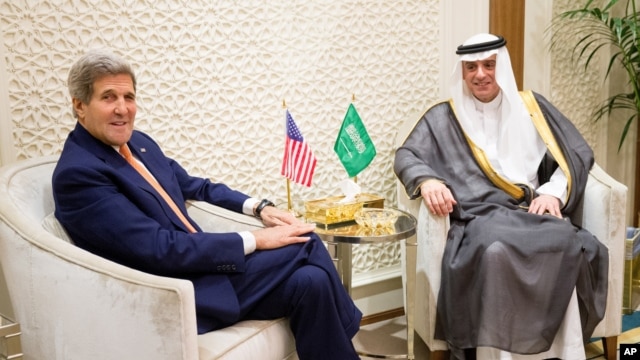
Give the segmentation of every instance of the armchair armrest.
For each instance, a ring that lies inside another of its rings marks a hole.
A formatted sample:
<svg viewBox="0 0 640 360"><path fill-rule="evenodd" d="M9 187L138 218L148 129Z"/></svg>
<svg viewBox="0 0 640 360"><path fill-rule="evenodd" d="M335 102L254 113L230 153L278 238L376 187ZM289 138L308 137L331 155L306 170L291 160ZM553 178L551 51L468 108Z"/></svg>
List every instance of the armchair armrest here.
<svg viewBox="0 0 640 360"><path fill-rule="evenodd" d="M615 180L596 164L595 164L590 172L584 197L582 212L582 226L596 236L609 250L609 274L607 304L605 316L594 332L594 337L600 336L605 337L621 334L621 322L624 268L624 258L626 231L625 223L627 196L627 187Z"/></svg>
<svg viewBox="0 0 640 360"><path fill-rule="evenodd" d="M215 232L233 232L256 229L260 228L264 226L260 220L252 216L235 212L201 201L187 201L187 208L189 215L204 231Z"/></svg>
<svg viewBox="0 0 640 360"><path fill-rule="evenodd" d="M441 275L441 265L449 227L449 217L441 217L430 213L421 198L411 200L407 197L403 185L397 181L398 204L399 208L412 214L417 218L416 236L418 244L416 267L415 319L423 319L427 321L415 321L414 325L416 333L424 340L430 351L448 350L447 342L434 339L434 333L437 314L435 310L439 291ZM407 282L405 270L403 266L403 283Z"/></svg>
<svg viewBox="0 0 640 360"><path fill-rule="evenodd" d="M58 156L51 156L17 162L0 170L0 259L16 320L20 323L22 348L30 359L139 359L198 360L198 348L193 286L189 281L156 276L131 269L85 251L46 231L41 222L53 209L50 178Z"/></svg>
<svg viewBox="0 0 640 360"><path fill-rule="evenodd" d="M431 351L448 350L448 345L443 341L434 339L434 333L437 315L436 310L440 284L442 259L450 224L448 216L443 217L432 214L421 199L416 199L419 204L416 233L418 244L418 249L423 249L417 252L416 294L422 301L416 301L415 318L428 320L415 322L415 330L426 343Z"/></svg>
<svg viewBox="0 0 640 360"><path fill-rule="evenodd" d="M0 213L0 259L16 317L22 328L21 343L32 358L81 359L142 359L146 358L198 360L197 335L193 286L189 281L151 275L122 266L92 254L62 240L33 224L18 224L21 220L7 218L7 212Z"/></svg>

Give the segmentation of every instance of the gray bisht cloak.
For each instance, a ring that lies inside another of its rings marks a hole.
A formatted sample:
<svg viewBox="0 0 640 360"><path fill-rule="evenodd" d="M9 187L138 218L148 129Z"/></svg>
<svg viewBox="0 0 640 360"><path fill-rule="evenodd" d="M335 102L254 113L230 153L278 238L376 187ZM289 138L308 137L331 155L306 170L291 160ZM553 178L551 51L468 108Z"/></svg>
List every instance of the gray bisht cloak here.
<svg viewBox="0 0 640 360"><path fill-rule="evenodd" d="M593 163L593 152L573 124L541 95L534 95L569 165L572 183L570 197L562 210L566 220L547 215L530 214L519 206L528 204L511 197L488 179L475 160L449 102L440 103L429 109L417 123L403 145L396 151L394 171L412 198L420 198L419 185L429 178L441 179L449 187L458 203L450 217L451 224L442 262L442 275L438 303L437 338L447 341L452 350L488 346L523 354L533 354L548 350L561 324L574 288L577 292L585 342L604 315L607 289L608 251L593 235L576 225L580 223L575 214L581 203L589 171ZM548 152L539 169L540 185L547 181L557 165Z"/></svg>

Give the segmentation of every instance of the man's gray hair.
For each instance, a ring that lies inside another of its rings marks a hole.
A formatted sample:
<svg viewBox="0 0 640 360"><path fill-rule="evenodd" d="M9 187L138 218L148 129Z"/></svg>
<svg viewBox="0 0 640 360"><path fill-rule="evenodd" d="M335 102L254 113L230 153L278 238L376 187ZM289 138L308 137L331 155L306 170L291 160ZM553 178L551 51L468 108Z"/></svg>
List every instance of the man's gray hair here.
<svg viewBox="0 0 640 360"><path fill-rule="evenodd" d="M88 104L93 94L93 88L95 81L104 76L125 74L130 76L133 84L134 92L136 89L136 77L129 63L121 57L108 51L102 50L93 50L88 52L84 55L72 66L68 76L67 84L71 98L79 99L83 104ZM72 105L73 114L76 119L78 116Z"/></svg>

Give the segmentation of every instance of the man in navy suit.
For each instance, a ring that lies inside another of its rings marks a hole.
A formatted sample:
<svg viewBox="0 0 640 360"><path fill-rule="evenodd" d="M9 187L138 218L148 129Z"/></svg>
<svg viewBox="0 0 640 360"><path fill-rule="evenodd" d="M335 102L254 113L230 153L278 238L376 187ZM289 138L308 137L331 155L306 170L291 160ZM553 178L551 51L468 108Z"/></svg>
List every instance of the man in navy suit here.
<svg viewBox="0 0 640 360"><path fill-rule="evenodd" d="M300 359L359 359L350 340L358 332L361 314L343 287L328 252L313 230L315 225L300 222L287 212L276 208L267 200L260 201L219 183L191 176L175 161L165 156L158 145L147 135L133 129L136 110L136 77L129 64L115 54L93 51L81 57L70 69L68 84L77 125L68 137L53 176L53 189L56 208L55 215L79 247L124 265L157 275L188 279L194 283L199 334L221 328L246 319L270 319L285 316L289 318ZM258 216L266 228L235 233L204 233L188 215L184 204L187 199L205 201L234 211ZM162 187L186 219L186 224L163 198L118 151L127 145L136 161L143 166Z"/></svg>

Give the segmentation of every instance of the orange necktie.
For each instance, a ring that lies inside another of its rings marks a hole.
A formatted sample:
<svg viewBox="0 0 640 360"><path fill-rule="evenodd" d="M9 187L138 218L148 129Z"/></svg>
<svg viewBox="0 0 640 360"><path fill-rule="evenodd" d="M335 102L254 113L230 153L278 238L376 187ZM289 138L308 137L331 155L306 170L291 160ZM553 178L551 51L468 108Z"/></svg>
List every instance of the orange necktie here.
<svg viewBox="0 0 640 360"><path fill-rule="evenodd" d="M182 212L171 198L157 181L150 173L147 169L136 161L126 143L120 147L119 152L127 161L161 196L171 208L189 230L190 232L195 233L197 231L186 218Z"/></svg>

